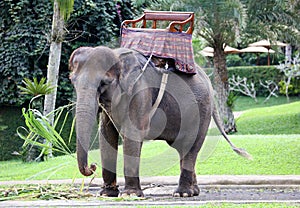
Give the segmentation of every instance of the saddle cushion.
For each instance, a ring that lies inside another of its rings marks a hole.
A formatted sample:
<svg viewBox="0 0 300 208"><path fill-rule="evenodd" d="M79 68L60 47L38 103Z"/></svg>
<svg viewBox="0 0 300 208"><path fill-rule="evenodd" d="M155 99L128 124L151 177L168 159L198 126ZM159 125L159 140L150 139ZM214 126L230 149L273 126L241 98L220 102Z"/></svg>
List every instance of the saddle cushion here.
<svg viewBox="0 0 300 208"><path fill-rule="evenodd" d="M155 30L145 30L130 28L122 28L122 36L121 47L133 49L140 52L145 56L153 55L162 58L172 58L175 62L175 69L188 74L196 74L196 69L194 59L192 44L192 35L184 33L176 32L171 32Z"/></svg>

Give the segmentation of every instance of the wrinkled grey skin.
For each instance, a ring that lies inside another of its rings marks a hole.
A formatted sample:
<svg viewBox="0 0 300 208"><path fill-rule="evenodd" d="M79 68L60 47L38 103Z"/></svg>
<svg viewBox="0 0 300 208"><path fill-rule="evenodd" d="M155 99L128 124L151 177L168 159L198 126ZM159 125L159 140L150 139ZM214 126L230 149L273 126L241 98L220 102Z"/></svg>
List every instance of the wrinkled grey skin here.
<svg viewBox="0 0 300 208"><path fill-rule="evenodd" d="M148 60L136 51L122 48L113 50L105 47L98 47L94 48L84 47L74 51L70 58L71 80L75 87L77 96L76 115L77 155L79 170L85 176L91 175L96 169L95 165L88 166L87 157L92 128L96 120L97 111L101 112L100 143L104 187L100 194L106 196L130 195L143 196L140 184L139 173L140 154L143 141L151 139L158 140L164 140L179 152L180 160L180 176L178 188L174 191L174 196L194 196L199 194L199 190L194 169L197 155L204 141L212 116L216 116L213 101L213 91L209 79L201 69L195 76L170 72L166 89L158 109L151 109L157 97L163 72L157 68L150 62L143 73L142 69ZM123 137L125 187L120 194L116 182L116 164L119 132ZM99 108L100 104L104 109Z"/></svg>

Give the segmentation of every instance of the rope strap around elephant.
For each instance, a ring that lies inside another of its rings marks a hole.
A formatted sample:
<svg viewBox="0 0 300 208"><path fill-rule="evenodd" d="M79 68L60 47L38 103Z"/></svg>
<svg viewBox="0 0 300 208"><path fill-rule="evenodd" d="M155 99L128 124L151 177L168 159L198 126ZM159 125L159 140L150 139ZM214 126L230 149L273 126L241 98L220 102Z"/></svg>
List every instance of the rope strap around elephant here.
<svg viewBox="0 0 300 208"><path fill-rule="evenodd" d="M161 82L158 95L156 100L153 106L152 107L151 113L150 115L150 119L153 116L161 101L163 97L166 87L168 79L168 75L170 74L167 73L163 73Z"/></svg>
<svg viewBox="0 0 300 208"><path fill-rule="evenodd" d="M151 60L153 54L151 54L147 61L144 65L140 72L140 73L136 78L131 84L128 88L128 92L132 92L132 90L137 81L139 80L145 71L147 67Z"/></svg>

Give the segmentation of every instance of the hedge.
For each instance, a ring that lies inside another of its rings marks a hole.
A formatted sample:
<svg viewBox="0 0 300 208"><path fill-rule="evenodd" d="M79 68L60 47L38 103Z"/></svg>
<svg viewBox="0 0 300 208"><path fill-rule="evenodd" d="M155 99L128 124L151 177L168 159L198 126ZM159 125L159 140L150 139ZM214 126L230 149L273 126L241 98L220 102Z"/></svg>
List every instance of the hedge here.
<svg viewBox="0 0 300 208"><path fill-rule="evenodd" d="M247 79L247 83L253 82L255 84L257 92L257 95L261 95L262 96L267 94L268 90L262 86L260 84L260 79L262 82L266 81L271 80L278 84L282 78L283 76L278 69L274 66L248 66L244 67L229 67L228 70L228 74L229 78L233 76L234 75L235 77L240 76L241 78L246 77Z"/></svg>
<svg viewBox="0 0 300 208"><path fill-rule="evenodd" d="M280 81L285 79L284 78L284 74L279 71L280 70L276 68L277 67L273 65L271 66L244 66L232 67L228 67L228 77L230 78L234 75L235 77L240 76L241 78L246 77L247 79L247 83L254 82L258 96L263 96L268 95L268 90L260 85L260 79L263 83L266 81L270 80L274 81L278 86L280 82ZM293 79L291 83L291 86L292 84L294 88L294 92L295 93L291 92L291 95L297 96L300 95L300 77L296 77L298 78ZM213 71L212 67L207 69L203 69L205 70L207 74L212 75Z"/></svg>

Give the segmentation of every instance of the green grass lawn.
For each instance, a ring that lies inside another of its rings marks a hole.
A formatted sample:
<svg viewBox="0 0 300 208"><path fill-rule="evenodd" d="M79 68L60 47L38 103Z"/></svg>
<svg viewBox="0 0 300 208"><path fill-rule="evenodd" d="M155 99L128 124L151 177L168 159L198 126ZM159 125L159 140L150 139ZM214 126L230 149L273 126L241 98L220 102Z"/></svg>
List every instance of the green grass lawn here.
<svg viewBox="0 0 300 208"><path fill-rule="evenodd" d="M292 102L287 105L285 97L273 98L268 103L263 103L263 98L259 98L257 103L247 97L240 97L236 103L235 111L245 111L237 120L238 133L234 135L230 135L231 141L237 146L245 149L253 156L254 160L250 161L243 158L234 153L224 138L213 130L213 135L208 136L204 145L197 159L196 170L196 175L300 175L300 103L299 98L292 98ZM0 161L0 181L19 180L43 180L86 178L79 173L77 165L76 157L73 153L72 155L59 156L40 163L25 163L19 160L7 161ZM142 150L140 176L166 176L179 175L179 164L178 155L176 151L168 146L164 141L148 141L144 143ZM238 205L228 203L216 204L211 203L202 207L219 207L221 208L234 207L298 207L291 204L277 203L237 204ZM96 172L96 177L101 177L100 156L100 150L91 150L89 156L89 163L94 162L98 163L98 168ZM120 145L118 159L118 177L123 177L123 162L122 147Z"/></svg>
<svg viewBox="0 0 300 208"><path fill-rule="evenodd" d="M283 203L260 203L242 204L224 203L208 203L210 204L206 204L199 206L185 206L183 207L194 208L275 208L297 208L300 206ZM170 207L172 206L168 206L155 206L155 208L163 208ZM137 208L148 208L148 206L137 206ZM171 207L173 208L181 208L184 206L173 206Z"/></svg>
<svg viewBox="0 0 300 208"><path fill-rule="evenodd" d="M238 131L238 134L244 135L247 134L262 134L266 135L267 134L300 134L300 101L282 105L278 105L270 107L256 108L247 110L238 118L236 123Z"/></svg>
<svg viewBox="0 0 300 208"><path fill-rule="evenodd" d="M269 102L275 105L270 107L253 108L245 111L237 120L238 133L230 136L233 142L239 147L245 148L253 156L254 160L250 161L240 157L233 152L223 138L218 133L217 136L209 136L205 146L202 150L197 162L197 174L210 175L228 174L239 175L247 175L258 174L267 175L300 174L300 101L282 105L285 99L279 98L280 102L272 100ZM53 179L69 179L82 177L78 171L76 159L75 155L68 155L53 158L45 162L35 163L24 163L20 160L6 161L0 162L0 180ZM177 152L162 141L149 141L144 143L142 151L141 168L141 176L179 175L179 165ZM89 162L95 162L100 166L100 154L99 150L90 151ZM122 145L119 149L118 166L118 176L123 177L123 166ZM97 175L101 178L101 168L98 166ZM250 98L245 99L236 103L247 103ZM250 108L249 102L247 107L245 104L244 109Z"/></svg>
<svg viewBox="0 0 300 208"><path fill-rule="evenodd" d="M235 208L278 208L297 208L300 207L296 204L292 205L293 204L283 203L260 203L242 204L224 203L208 203L210 204L206 204L199 206L185 206L183 207L194 208ZM170 207L172 206L168 206L155 206L155 208L163 208ZM137 206L137 208L147 208L150 206ZM184 206L173 206L171 207L173 208L181 208Z"/></svg>
<svg viewBox="0 0 300 208"><path fill-rule="evenodd" d="M237 146L245 148L254 157L253 161L247 160L235 154L220 135L218 139L214 138L211 143L208 139L208 145L202 151L198 158L196 169L197 175L220 175L224 174L243 175L251 175L255 174L262 175L300 175L300 135L250 135L248 136L231 136L232 140ZM0 162L0 181L11 180L42 179L70 179L82 177L77 169L77 163L74 156L60 156L45 162L37 163L24 163L20 161L12 161ZM177 152L162 141L150 141L144 143L142 152L141 171L141 176L175 175L179 175L179 165ZM100 165L99 150L90 151L89 162L96 162ZM122 149L121 146L118 161L118 176L123 177L122 164ZM101 177L99 166L97 170L98 177ZM206 156L211 153L210 157Z"/></svg>
<svg viewBox="0 0 300 208"><path fill-rule="evenodd" d="M288 104L287 100L285 96L273 97L271 97L268 101L264 103L265 97L257 97L258 102L257 103L251 98L247 96L238 96L237 100L234 103L234 107L233 111L242 111L255 108L268 107L285 104ZM300 101L300 97L293 96L295 97L290 97L290 103L298 101Z"/></svg>

